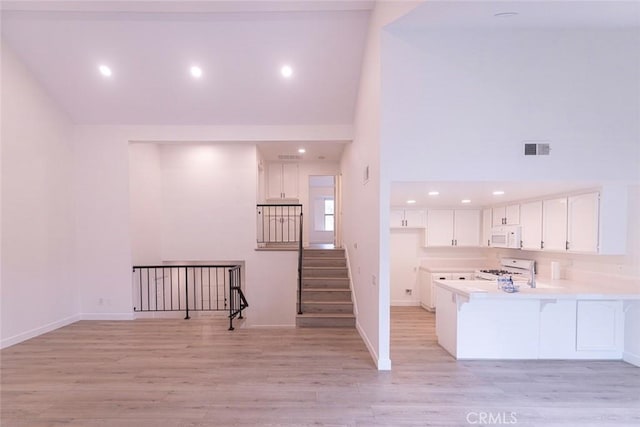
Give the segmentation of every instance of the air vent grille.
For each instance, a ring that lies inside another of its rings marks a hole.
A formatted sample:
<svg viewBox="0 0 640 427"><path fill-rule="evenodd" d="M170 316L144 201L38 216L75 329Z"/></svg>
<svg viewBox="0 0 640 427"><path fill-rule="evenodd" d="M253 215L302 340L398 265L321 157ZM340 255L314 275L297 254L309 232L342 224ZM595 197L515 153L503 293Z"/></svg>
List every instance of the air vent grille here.
<svg viewBox="0 0 640 427"><path fill-rule="evenodd" d="M550 144L548 143L524 142L524 156L535 155L550 155Z"/></svg>
<svg viewBox="0 0 640 427"><path fill-rule="evenodd" d="M279 160L300 160L303 158L299 155L295 155L282 154L278 155L278 157Z"/></svg>

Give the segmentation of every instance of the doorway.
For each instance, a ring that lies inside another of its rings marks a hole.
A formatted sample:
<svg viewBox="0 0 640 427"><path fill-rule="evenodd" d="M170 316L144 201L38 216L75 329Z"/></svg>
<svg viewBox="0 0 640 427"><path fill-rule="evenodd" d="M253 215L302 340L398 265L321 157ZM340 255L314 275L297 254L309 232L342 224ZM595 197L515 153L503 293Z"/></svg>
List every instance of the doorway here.
<svg viewBox="0 0 640 427"><path fill-rule="evenodd" d="M334 245L335 241L337 222L336 182L335 176L329 175L313 175L309 177L309 208L308 233L310 245Z"/></svg>

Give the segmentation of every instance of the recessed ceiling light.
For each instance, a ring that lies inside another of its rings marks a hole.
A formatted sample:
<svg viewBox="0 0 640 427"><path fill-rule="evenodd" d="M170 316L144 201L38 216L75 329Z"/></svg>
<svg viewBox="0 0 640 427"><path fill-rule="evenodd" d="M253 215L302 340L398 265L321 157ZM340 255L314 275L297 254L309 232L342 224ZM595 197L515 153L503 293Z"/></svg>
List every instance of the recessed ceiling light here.
<svg viewBox="0 0 640 427"><path fill-rule="evenodd" d="M504 191L500 190L496 190L495 192L494 190L492 194L497 196L498 195L504 195L505 193Z"/></svg>
<svg viewBox="0 0 640 427"><path fill-rule="evenodd" d="M439 192L437 191L429 191L428 194L430 196L435 196L439 195Z"/></svg>
<svg viewBox="0 0 640 427"><path fill-rule="evenodd" d="M466 204L471 203L471 200L469 199L464 199L460 201L462 202L460 203Z"/></svg>
<svg viewBox="0 0 640 427"><path fill-rule="evenodd" d="M518 12L502 12L494 14L494 17L506 18L513 17L518 15Z"/></svg>
<svg viewBox="0 0 640 427"><path fill-rule="evenodd" d="M108 66L104 65L99 65L99 67L98 68L100 73L105 77L111 77L112 75L112 71Z"/></svg>
<svg viewBox="0 0 640 427"><path fill-rule="evenodd" d="M416 200L407 200L407 204L415 204L416 202Z"/></svg>
<svg viewBox="0 0 640 427"><path fill-rule="evenodd" d="M203 73L202 69L199 67L194 65L190 67L190 73L192 77L197 78L201 78Z"/></svg>
<svg viewBox="0 0 640 427"><path fill-rule="evenodd" d="M301 148L299 150L298 148L298 153L303 154L307 151L305 150L307 149Z"/></svg>
<svg viewBox="0 0 640 427"><path fill-rule="evenodd" d="M293 74L293 68L289 65L283 65L281 68L281 75L285 78L291 78Z"/></svg>

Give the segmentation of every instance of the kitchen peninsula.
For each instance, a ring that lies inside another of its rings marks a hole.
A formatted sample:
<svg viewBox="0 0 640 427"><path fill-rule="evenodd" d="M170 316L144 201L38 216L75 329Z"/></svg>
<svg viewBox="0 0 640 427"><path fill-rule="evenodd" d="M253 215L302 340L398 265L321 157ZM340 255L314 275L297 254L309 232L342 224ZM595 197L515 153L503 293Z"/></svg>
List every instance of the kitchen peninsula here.
<svg viewBox="0 0 640 427"><path fill-rule="evenodd" d="M520 283L520 292L508 293L498 289L495 281L479 280L435 280L436 304L436 330L439 344L457 359L587 359L618 360L623 358L625 314L631 306L640 304L640 285L635 282L614 282L598 285L566 280L538 281L536 288L531 288L524 282Z"/></svg>

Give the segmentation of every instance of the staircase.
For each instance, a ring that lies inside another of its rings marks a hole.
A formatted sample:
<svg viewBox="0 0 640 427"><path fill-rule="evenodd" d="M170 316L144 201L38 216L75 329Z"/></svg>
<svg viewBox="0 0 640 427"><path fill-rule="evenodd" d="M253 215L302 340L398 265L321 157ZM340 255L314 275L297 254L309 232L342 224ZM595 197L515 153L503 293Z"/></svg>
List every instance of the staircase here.
<svg viewBox="0 0 640 427"><path fill-rule="evenodd" d="M297 316L296 323L297 327L355 327L355 317L353 313L353 306L349 282L348 269L344 249L303 249L302 296L302 308L303 314Z"/></svg>

